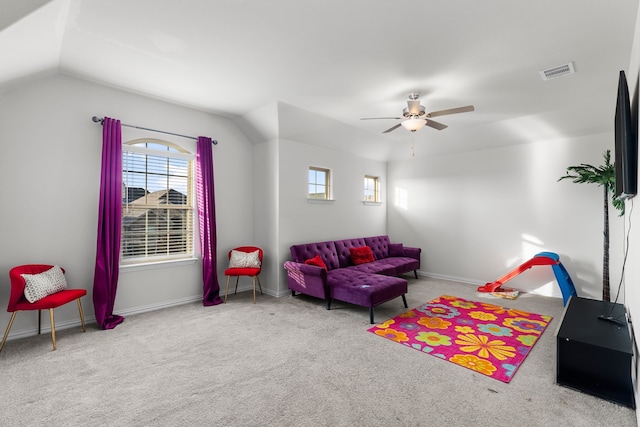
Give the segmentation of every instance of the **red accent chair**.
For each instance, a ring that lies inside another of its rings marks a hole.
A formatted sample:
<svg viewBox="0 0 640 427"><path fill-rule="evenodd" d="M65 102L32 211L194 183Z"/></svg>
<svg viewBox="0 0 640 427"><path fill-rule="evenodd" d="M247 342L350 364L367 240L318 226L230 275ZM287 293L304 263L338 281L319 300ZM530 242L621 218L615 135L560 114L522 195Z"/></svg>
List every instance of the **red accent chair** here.
<svg viewBox="0 0 640 427"><path fill-rule="evenodd" d="M12 313L11 317L0 346L0 351L2 351L13 322L18 311L38 310L38 335L41 331L41 309L48 309L50 314L51 336L53 344L53 350L56 350L56 345L54 315L54 308L58 307L75 300L77 301L83 332L86 332L83 313L80 298L86 295L87 291L84 289L66 289L47 296L31 304L24 296L25 281L21 274L39 274L52 268L52 265L36 264L31 264L13 267L9 272L11 288L7 311Z"/></svg>
<svg viewBox="0 0 640 427"><path fill-rule="evenodd" d="M261 270L263 257L263 253L262 249L254 246L242 246L233 249L227 253L230 261L231 259L232 251L238 251L248 253L258 251L258 257L261 264L256 268L249 267L235 268L231 267L226 269L224 273L227 278L226 284L225 301L226 303L229 287L229 281L231 277L236 277L235 294L237 291L239 276L248 276L252 278L253 293L254 305L256 302L256 292L255 281L257 279L261 295L263 294L259 277Z"/></svg>

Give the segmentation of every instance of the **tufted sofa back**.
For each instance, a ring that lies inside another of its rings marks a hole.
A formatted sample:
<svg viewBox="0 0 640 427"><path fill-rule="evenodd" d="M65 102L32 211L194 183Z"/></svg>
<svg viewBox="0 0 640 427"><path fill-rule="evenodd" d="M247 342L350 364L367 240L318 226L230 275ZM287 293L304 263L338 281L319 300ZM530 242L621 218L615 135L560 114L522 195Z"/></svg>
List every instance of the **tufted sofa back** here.
<svg viewBox="0 0 640 427"><path fill-rule="evenodd" d="M316 255L320 256L326 265L328 270L332 270L338 268L344 268L353 265L351 258L350 249L358 247L367 246L371 248L376 260L389 257L389 248L390 240L387 235L330 241L301 244L290 246L291 260L295 262L302 263Z"/></svg>
<svg viewBox="0 0 640 427"><path fill-rule="evenodd" d="M364 238L356 238L354 239L349 239L339 240L335 242L339 263L340 268L343 268L354 265L351 259L350 248L362 247L366 245Z"/></svg>
<svg viewBox="0 0 640 427"><path fill-rule="evenodd" d="M335 243L332 241L327 241L325 242L319 242L294 245L290 247L291 259L293 262L303 263L307 260L314 257L315 255L319 255L329 270L335 269L339 267L339 263Z"/></svg>
<svg viewBox="0 0 640 427"><path fill-rule="evenodd" d="M382 236L366 237L364 240L367 246L371 248L373 253L376 260L386 258L389 256L389 248L390 240L387 234Z"/></svg>

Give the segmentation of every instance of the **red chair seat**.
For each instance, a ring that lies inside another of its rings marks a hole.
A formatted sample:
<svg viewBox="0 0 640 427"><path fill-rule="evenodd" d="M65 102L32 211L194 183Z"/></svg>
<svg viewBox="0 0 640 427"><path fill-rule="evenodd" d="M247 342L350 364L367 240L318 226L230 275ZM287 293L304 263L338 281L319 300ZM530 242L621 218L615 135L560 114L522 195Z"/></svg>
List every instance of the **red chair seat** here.
<svg viewBox="0 0 640 427"><path fill-rule="evenodd" d="M86 295L87 291L84 289L68 289L49 295L33 303L29 303L26 299L21 300L15 304L13 311L37 310L55 308L73 301Z"/></svg>
<svg viewBox="0 0 640 427"><path fill-rule="evenodd" d="M227 276L256 276L261 273L261 269L259 268L229 268L225 270L224 274Z"/></svg>

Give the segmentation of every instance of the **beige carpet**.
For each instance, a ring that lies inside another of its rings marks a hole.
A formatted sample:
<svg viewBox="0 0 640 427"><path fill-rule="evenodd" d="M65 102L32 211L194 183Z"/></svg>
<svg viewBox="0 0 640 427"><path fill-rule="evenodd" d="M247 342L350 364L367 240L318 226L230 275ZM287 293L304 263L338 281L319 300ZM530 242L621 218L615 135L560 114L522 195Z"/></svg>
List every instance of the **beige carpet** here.
<svg viewBox="0 0 640 427"><path fill-rule="evenodd" d="M255 306L250 292L230 296L227 304L208 308L195 303L129 317L113 331L102 331L92 324L84 335L78 327L58 332L58 351L52 352L49 334L9 341L0 355L0 426L161 426L199 425L214 426L543 426L637 426L634 410L555 384L555 333L563 308L561 300L524 294L514 301L490 298L468 285L433 279L416 279L406 276L409 281L408 306L414 307L446 293L472 300L488 300L503 305L552 316L553 320L509 385L388 341L367 332L369 325L367 309L336 302L328 312L323 301L303 296L276 298L260 295ZM406 310L399 298L375 309L376 322L381 322Z"/></svg>

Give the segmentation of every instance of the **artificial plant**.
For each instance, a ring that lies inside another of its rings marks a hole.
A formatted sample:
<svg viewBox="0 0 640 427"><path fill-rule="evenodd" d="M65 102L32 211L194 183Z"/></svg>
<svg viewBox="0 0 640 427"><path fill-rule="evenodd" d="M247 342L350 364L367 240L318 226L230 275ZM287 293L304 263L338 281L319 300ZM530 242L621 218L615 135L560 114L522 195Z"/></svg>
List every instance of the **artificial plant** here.
<svg viewBox="0 0 640 427"><path fill-rule="evenodd" d="M602 297L603 301L610 301L609 253L609 198L611 195L611 200L614 207L619 210L619 216L624 215L625 209L624 201L615 196L615 164L610 163L611 157L610 150L606 150L603 155L604 159L604 165L599 166L595 166L587 164L581 164L578 166L571 166L567 167L567 174L557 180L571 179L575 183L584 183L595 184L603 187L604 228L603 235L604 239L603 250L603 284Z"/></svg>

